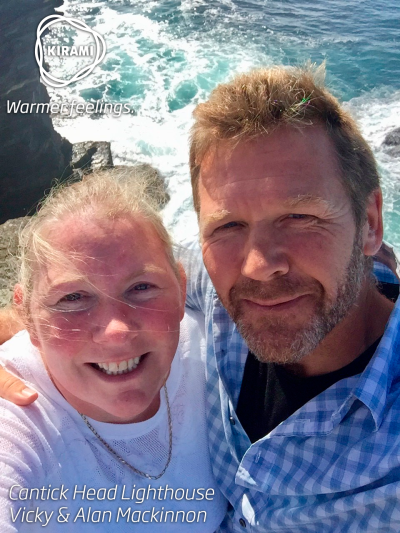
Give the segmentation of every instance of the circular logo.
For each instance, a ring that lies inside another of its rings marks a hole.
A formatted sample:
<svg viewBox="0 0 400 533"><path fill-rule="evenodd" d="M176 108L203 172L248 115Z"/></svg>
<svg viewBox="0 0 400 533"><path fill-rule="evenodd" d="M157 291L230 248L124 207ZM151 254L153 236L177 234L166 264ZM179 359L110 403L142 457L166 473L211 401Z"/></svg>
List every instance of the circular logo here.
<svg viewBox="0 0 400 533"><path fill-rule="evenodd" d="M35 49L35 56L40 72L41 78L46 85L56 88L60 88L65 87L90 75L95 67L104 59L106 52L106 44L104 39L99 33L92 29L83 22L74 18L69 18L55 14L44 18L39 24L37 30L37 35ZM80 70L69 80L63 80L52 75L44 69L44 56L41 38L42 33L58 22L63 22L81 31L91 34L94 40L94 56L93 63L84 67Z"/></svg>

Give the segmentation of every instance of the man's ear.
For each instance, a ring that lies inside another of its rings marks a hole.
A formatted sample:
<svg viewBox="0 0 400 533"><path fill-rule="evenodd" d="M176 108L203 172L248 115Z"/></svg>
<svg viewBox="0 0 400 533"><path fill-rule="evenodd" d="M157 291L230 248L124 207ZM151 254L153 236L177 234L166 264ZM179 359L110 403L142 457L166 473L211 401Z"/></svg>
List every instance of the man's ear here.
<svg viewBox="0 0 400 533"><path fill-rule="evenodd" d="M187 280L185 271L181 263L179 261L177 264L179 274L178 278L180 286L181 294L181 320L182 320L185 312L186 292Z"/></svg>
<svg viewBox="0 0 400 533"><path fill-rule="evenodd" d="M367 217L363 229L363 251L365 256L372 256L377 253L382 244L383 234L382 205L382 194L381 189L377 189L370 194L367 202L366 213Z"/></svg>

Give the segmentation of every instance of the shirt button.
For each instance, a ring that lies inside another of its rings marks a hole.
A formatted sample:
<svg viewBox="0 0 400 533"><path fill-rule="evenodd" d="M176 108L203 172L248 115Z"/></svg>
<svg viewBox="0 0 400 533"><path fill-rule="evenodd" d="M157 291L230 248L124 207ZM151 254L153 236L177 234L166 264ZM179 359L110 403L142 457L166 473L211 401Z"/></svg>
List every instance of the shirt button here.
<svg viewBox="0 0 400 533"><path fill-rule="evenodd" d="M235 421L234 417L230 416L229 418L231 425L235 425Z"/></svg>
<svg viewBox="0 0 400 533"><path fill-rule="evenodd" d="M246 528L246 523L244 519L242 518L240 518L239 521L240 526L244 528Z"/></svg>

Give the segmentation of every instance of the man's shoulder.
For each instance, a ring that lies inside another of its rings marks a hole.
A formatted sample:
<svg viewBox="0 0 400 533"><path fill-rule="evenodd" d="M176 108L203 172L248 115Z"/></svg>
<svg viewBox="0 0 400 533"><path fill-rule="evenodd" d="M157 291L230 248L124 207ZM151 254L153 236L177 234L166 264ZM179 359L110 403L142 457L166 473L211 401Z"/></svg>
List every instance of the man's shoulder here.
<svg viewBox="0 0 400 533"><path fill-rule="evenodd" d="M383 335L372 359L360 377L356 388L353 392L355 396L368 407L373 416L376 432L382 428L383 433L395 434L399 433L397 429L393 432L393 425L400 415L400 367L398 362L400 355L400 299L398 299L388 321Z"/></svg>
<svg viewBox="0 0 400 533"><path fill-rule="evenodd" d="M378 282L389 283L395 285L399 285L399 279L395 273L387 266L380 261L374 260L373 267L373 273Z"/></svg>

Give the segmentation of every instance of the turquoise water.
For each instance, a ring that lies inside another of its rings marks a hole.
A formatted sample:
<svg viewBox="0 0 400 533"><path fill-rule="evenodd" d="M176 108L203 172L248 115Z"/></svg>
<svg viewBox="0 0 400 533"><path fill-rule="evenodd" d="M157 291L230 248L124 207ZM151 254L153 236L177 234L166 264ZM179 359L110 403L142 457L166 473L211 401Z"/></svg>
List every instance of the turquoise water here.
<svg viewBox="0 0 400 533"><path fill-rule="evenodd" d="M268 0L248 1L216 0L101 0L93 2L66 0L64 14L83 19L105 37L108 50L105 61L85 80L54 94L54 98L93 100L128 103L137 111L137 116L63 119L56 118L55 123L60 132L72 140L111 140L115 162L129 164L137 160L151 162L161 170L167 178L172 199L165 211L166 221L179 237L188 236L195 232L196 222L192 212L187 161L187 136L194 106L205 99L215 85L230 78L234 73L255 67L277 63L300 64L308 60L318 63L326 61L328 86L346 105L358 120L364 134L372 145L382 172L385 201L385 237L400 249L400 160L385 153L381 146L386 133L400 124L400 3L396 0L324 0L320 1ZM62 37L58 34L47 37L52 43L59 44Z"/></svg>

